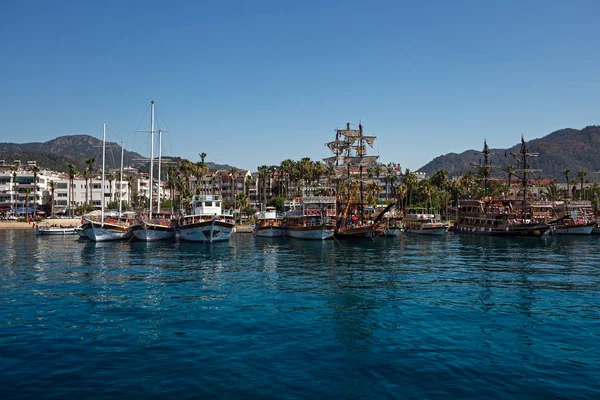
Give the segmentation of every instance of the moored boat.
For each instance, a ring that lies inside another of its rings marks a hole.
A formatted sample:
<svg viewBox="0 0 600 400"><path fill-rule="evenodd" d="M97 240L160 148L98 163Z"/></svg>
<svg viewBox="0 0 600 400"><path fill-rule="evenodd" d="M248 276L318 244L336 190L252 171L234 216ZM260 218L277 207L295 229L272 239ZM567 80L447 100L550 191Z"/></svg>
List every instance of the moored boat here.
<svg viewBox="0 0 600 400"><path fill-rule="evenodd" d="M285 207L284 220L284 227L286 235L292 238L314 240L324 240L332 238L334 234L336 209L336 200L334 196L306 196L283 203Z"/></svg>
<svg viewBox="0 0 600 400"><path fill-rule="evenodd" d="M594 229L596 225L596 221L586 221L579 219L575 219L571 217L567 217L560 220L551 226L551 232L556 235L590 235Z"/></svg>
<svg viewBox="0 0 600 400"><path fill-rule="evenodd" d="M466 199L460 200L457 212L457 220L454 227L455 232L482 235L513 237L540 237L550 228L547 223L535 220L531 207L527 207L527 197L529 182L528 173L534 170L529 170L528 158L538 155L534 153L529 153L525 140L521 136L521 150L517 159L521 167L520 171L522 199L519 210L515 207L516 201L488 196L488 182L491 166L488 161L490 150L485 140L484 148L481 153L484 157L484 163L477 166L483 174L485 194L482 199Z"/></svg>
<svg viewBox="0 0 600 400"><path fill-rule="evenodd" d="M109 218L105 218L105 194L102 195L100 220L95 220L85 219L82 225L82 233L86 235L88 239L98 242L122 240L131 238L132 234L129 223L126 218L122 218L120 211L118 216ZM101 187L105 188L105 165L106 131L106 122L104 124L102 159L102 172Z"/></svg>
<svg viewBox="0 0 600 400"><path fill-rule="evenodd" d="M159 129L158 181L156 199L157 197L157 211L154 213L153 200L153 183L149 188L150 193L148 201L149 201L148 211L145 215L140 215L131 229L136 240L149 242L154 241L174 239L176 237L177 221L171 214L160 211L161 187L161 182L162 140L162 131ZM151 100L150 141L150 181L154 182L153 174L154 168L154 148L155 102Z"/></svg>
<svg viewBox="0 0 600 400"><path fill-rule="evenodd" d="M403 230L403 217L401 213L395 212L397 213L390 213L386 214L383 218L383 223L384 227L380 235L384 237L395 237L399 235Z"/></svg>
<svg viewBox="0 0 600 400"><path fill-rule="evenodd" d="M258 212L256 214L256 220L255 225L253 229L253 233L257 236L262 237L280 237L284 235L283 220L282 215L278 214L274 207L267 207L266 211Z"/></svg>
<svg viewBox="0 0 600 400"><path fill-rule="evenodd" d="M192 201L192 210L190 214L181 218L179 227L180 239L185 241L206 243L210 243L229 240L230 236L234 232L235 222L232 215L226 215L222 214L221 204L222 202L220 195L195 195Z"/></svg>
<svg viewBox="0 0 600 400"><path fill-rule="evenodd" d="M548 224L541 222L536 222L532 219L522 218L513 210L511 201L487 199L467 199L460 201L458 212L458 217L454 228L456 232L461 233L511 237L539 237L545 233L549 228Z"/></svg>
<svg viewBox="0 0 600 400"><path fill-rule="evenodd" d="M86 221L88 224L84 223L83 231L89 240L96 242L123 240L131 238L132 234L130 226L127 222L120 219L105 219L107 220L93 221Z"/></svg>
<svg viewBox="0 0 600 400"><path fill-rule="evenodd" d="M54 225L36 225L35 230L35 235L48 236L54 236L77 235L82 229L78 226L67 226L52 224Z"/></svg>
<svg viewBox="0 0 600 400"><path fill-rule="evenodd" d="M596 221L593 217L592 206L590 201L580 200L567 200L557 204L554 208L555 212L560 218L551 223L552 229L552 233L556 235L590 235L596 226Z"/></svg>
<svg viewBox="0 0 600 400"><path fill-rule="evenodd" d="M414 234L440 236L446 234L448 228L447 224L443 223L439 214L431 213L426 210L418 209L413 209L408 211L404 219L404 224L405 232Z"/></svg>
<svg viewBox="0 0 600 400"><path fill-rule="evenodd" d="M147 216L143 215L138 218L135 224L131 227L135 240L146 241L153 241L175 239L176 235L176 231L178 224L178 220L169 213L154 213Z"/></svg>
<svg viewBox="0 0 600 400"><path fill-rule="evenodd" d="M334 237L342 239L356 239L373 238L381 233L385 228L383 217L394 204L390 205L378 215L371 211L375 205L376 201L372 194L366 188L378 186L378 180L367 177L366 168L375 167L379 156L373 155L367 155L367 146L373 147L376 137L364 135L362 124L359 124L358 129L350 129L350 124L346 123L346 129L336 129L335 140L326 144L334 155L323 160L330 166L332 173L332 179L337 180L337 216Z"/></svg>

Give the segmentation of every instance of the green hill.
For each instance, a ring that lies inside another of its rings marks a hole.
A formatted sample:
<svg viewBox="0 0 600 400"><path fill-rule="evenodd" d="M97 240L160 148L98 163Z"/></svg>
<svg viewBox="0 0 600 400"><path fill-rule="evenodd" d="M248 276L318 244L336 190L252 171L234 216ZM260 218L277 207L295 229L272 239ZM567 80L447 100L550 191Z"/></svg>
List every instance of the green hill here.
<svg viewBox="0 0 600 400"><path fill-rule="evenodd" d="M70 136L62 136L43 143L36 142L19 144L15 143L0 143L0 160L4 160L7 164L11 164L16 160L20 160L23 165L29 161L36 161L39 167L66 173L68 164L74 164L80 172L86 167L85 160L89 158L95 158L95 168L101 168L102 158L102 141L89 135L72 135ZM107 142L106 147L106 163L107 169L117 169L120 167L121 147L119 143ZM148 172L148 163L144 161L145 157L135 152L130 152L125 149L123 158L125 167L136 167L142 172ZM230 165L223 165L206 162L211 170L222 169L230 169ZM180 157L164 157L176 162L181 161Z"/></svg>
<svg viewBox="0 0 600 400"><path fill-rule="evenodd" d="M527 142L529 151L533 153L539 153L538 157L532 158L530 167L534 169L541 169L542 171L535 174L539 178L555 179L560 182L566 181L562 172L566 169L570 170L570 176L574 177L580 170L587 172L587 178L591 181L597 179L594 173L600 170L600 126L589 126L580 130L567 128L556 131L542 138L533 140ZM427 164L419 169L418 172L425 172L428 176L440 169L447 169L449 177L461 175L473 168L472 163L476 164L480 162L481 157L477 152L483 148L483 137L479 150L468 150L460 154L452 153L437 157ZM516 138L517 144L509 149L492 148L493 143L487 142L494 154L490 156L490 162L496 166L516 165L511 154L520 152L520 138ZM492 169L492 175L500 177L507 175L498 168Z"/></svg>

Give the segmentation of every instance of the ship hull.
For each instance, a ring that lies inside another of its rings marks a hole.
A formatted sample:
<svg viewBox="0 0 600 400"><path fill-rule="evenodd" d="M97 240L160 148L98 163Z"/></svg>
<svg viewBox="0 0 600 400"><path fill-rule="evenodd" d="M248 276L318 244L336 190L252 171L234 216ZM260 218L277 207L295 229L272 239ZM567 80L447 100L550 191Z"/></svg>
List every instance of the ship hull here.
<svg viewBox="0 0 600 400"><path fill-rule="evenodd" d="M176 233L175 227L171 226L167 226L144 223L143 224L132 227L132 229L135 240L148 242L155 241L175 239Z"/></svg>
<svg viewBox="0 0 600 400"><path fill-rule="evenodd" d="M440 226L442 227L433 227L411 228L406 228L406 232L412 234L426 235L433 236L442 236L446 234L447 230L448 229L444 226Z"/></svg>
<svg viewBox="0 0 600 400"><path fill-rule="evenodd" d="M292 238L310 240L324 240L332 238L334 235L334 230L325 226L288 226L286 229L286 235Z"/></svg>
<svg viewBox="0 0 600 400"><path fill-rule="evenodd" d="M395 237L399 235L402 231L401 228L387 228L389 229L385 229L381 232L380 236L387 237Z"/></svg>
<svg viewBox="0 0 600 400"><path fill-rule="evenodd" d="M574 225L568 226L556 226L552 228L552 233L556 235L590 235L595 227L595 223L591 224Z"/></svg>
<svg viewBox="0 0 600 400"><path fill-rule="evenodd" d="M545 224L516 224L502 228L491 228L475 226L469 226L459 225L455 228L455 232L463 234L485 235L489 236L508 237L529 237L540 238L549 228L549 226Z"/></svg>
<svg viewBox="0 0 600 400"><path fill-rule="evenodd" d="M99 242L123 240L131 238L132 233L129 227L107 223L96 222L92 222L83 229L88 239L95 242Z"/></svg>
<svg viewBox="0 0 600 400"><path fill-rule="evenodd" d="M35 230L36 235L45 236L56 236L75 235L79 234L80 229L78 228L36 228L36 232Z"/></svg>
<svg viewBox="0 0 600 400"><path fill-rule="evenodd" d="M280 227L269 226L265 227L261 227L257 228L254 230L254 234L259 237L282 237L284 234L284 230Z"/></svg>
<svg viewBox="0 0 600 400"><path fill-rule="evenodd" d="M184 225L180 226L180 239L186 241L204 243L211 243L229 240L232 233L233 233L235 224L216 220L206 221Z"/></svg>
<svg viewBox="0 0 600 400"><path fill-rule="evenodd" d="M357 239L374 238L378 233L374 226L369 226L367 227L362 227L352 228L340 229L336 231L334 237L338 239Z"/></svg>

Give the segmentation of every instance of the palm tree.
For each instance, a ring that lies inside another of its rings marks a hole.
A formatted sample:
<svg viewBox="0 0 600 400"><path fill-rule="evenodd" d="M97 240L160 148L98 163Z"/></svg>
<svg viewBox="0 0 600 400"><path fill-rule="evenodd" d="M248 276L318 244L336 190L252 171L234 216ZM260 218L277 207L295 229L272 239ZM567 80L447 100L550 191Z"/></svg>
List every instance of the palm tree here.
<svg viewBox="0 0 600 400"><path fill-rule="evenodd" d="M376 183L372 183L367 186L368 200L373 206L377 206L377 199L376 199L378 192L379 194L382 190L382 189L380 185Z"/></svg>
<svg viewBox="0 0 600 400"><path fill-rule="evenodd" d="M37 180L38 174L41 170L39 166L36 165L31 168L33 173L33 188L34 200L33 213L34 213L33 217L35 218L37 215Z"/></svg>
<svg viewBox="0 0 600 400"><path fill-rule="evenodd" d="M577 176L580 182L580 200L584 199L583 198L583 185L585 177L587 174L584 170L580 170Z"/></svg>
<svg viewBox="0 0 600 400"><path fill-rule="evenodd" d="M303 157L299 162L298 166L299 174L299 178L303 183L302 194L304 194L304 191L307 185L310 178L310 171L312 163L311 159L308 157Z"/></svg>
<svg viewBox="0 0 600 400"><path fill-rule="evenodd" d="M85 181L85 203L88 204L88 181L90 180L91 176L89 169L85 168L83 172L83 176Z"/></svg>
<svg viewBox="0 0 600 400"><path fill-rule="evenodd" d="M412 203L412 196L414 188L417 184L418 183L418 179L415 173L411 172L407 167L403 176L402 180L403 182L406 186L408 190L408 205L409 207Z"/></svg>
<svg viewBox="0 0 600 400"><path fill-rule="evenodd" d="M567 192L566 190L567 200L570 196L570 191L569 176L570 170L568 169L566 169L562 171L562 172L566 179L567 183Z"/></svg>
<svg viewBox="0 0 600 400"><path fill-rule="evenodd" d="M269 175L269 168L267 165L263 165L258 167L259 182L259 186L261 193L261 200L260 198L261 207L260 211L264 211L265 210L266 200L266 182Z"/></svg>
<svg viewBox="0 0 600 400"><path fill-rule="evenodd" d="M72 164L68 164L67 170L68 168L69 182L69 206L70 216L73 217L74 215L74 180L75 176L79 173L76 167Z"/></svg>
<svg viewBox="0 0 600 400"><path fill-rule="evenodd" d="M316 161L313 166L313 179L314 177L316 183L318 184L321 179L326 173L327 170L326 165L319 161Z"/></svg>
<svg viewBox="0 0 600 400"><path fill-rule="evenodd" d="M424 204L427 209L428 213L430 208L431 203L431 199L434 189L434 188L429 179L423 179L419 184L420 190L423 196Z"/></svg>
<svg viewBox="0 0 600 400"><path fill-rule="evenodd" d="M373 168L373 174L379 179L380 176L382 171L382 168L380 164L376 164Z"/></svg>
<svg viewBox="0 0 600 400"><path fill-rule="evenodd" d="M51 193L51 217L54 217L54 197L56 186L56 182L50 179L49 184L48 183Z"/></svg>
<svg viewBox="0 0 600 400"><path fill-rule="evenodd" d="M127 181L128 187L128 202L131 206L132 204L132 191L133 183L135 178L132 176L128 176L124 179Z"/></svg>
<svg viewBox="0 0 600 400"><path fill-rule="evenodd" d="M600 201L600 184L596 183L593 183L592 185L587 188L586 189L587 194L587 198L591 200L593 210L598 210L598 206Z"/></svg>
<svg viewBox="0 0 600 400"><path fill-rule="evenodd" d="M109 202L113 200L112 197L112 183L115 179L115 175L113 173L109 173L107 174L106 174L105 178L109 183ZM104 187L102 191L102 196L104 196Z"/></svg>
<svg viewBox="0 0 600 400"><path fill-rule="evenodd" d="M444 190L447 184L448 180L447 175L448 177L448 171L445 169L441 169L439 170L438 170L431 176L430 181L435 187L441 190Z"/></svg>
<svg viewBox="0 0 600 400"><path fill-rule="evenodd" d="M438 193L438 195L440 206L440 214L445 216L445 219L447 219L447 212L448 206L451 200L452 200L452 196L450 192L446 190L443 190Z"/></svg>
<svg viewBox="0 0 600 400"><path fill-rule="evenodd" d="M475 189L476 179L474 171L470 170L469 170L460 178L461 182L461 185L465 188L467 193L471 195L476 191Z"/></svg>
<svg viewBox="0 0 600 400"><path fill-rule="evenodd" d="M86 178L86 203L88 203L88 178L91 186L94 172L94 168L95 158L91 157L85 160L86 165L87 163L87 168L84 172L84 178ZM89 200L90 204L93 201L92 196L92 191L90 187L89 192L90 196Z"/></svg>
<svg viewBox="0 0 600 400"><path fill-rule="evenodd" d="M184 159L182 159L180 163L180 170L185 180L186 185L186 189L189 189L190 185L190 178L193 173L193 164L190 160Z"/></svg>
<svg viewBox="0 0 600 400"><path fill-rule="evenodd" d="M238 206L240 210L240 212L244 212L244 210L248 210L250 206L249 198L247 194L243 193L240 193L237 198Z"/></svg>
<svg viewBox="0 0 600 400"><path fill-rule="evenodd" d="M556 201L559 200L560 196L560 190L555 180L552 181L544 186L545 190L545 194L548 200L552 201Z"/></svg>
<svg viewBox="0 0 600 400"><path fill-rule="evenodd" d="M404 210L404 200L406 196L407 192L407 186L403 184L401 184L396 190L396 194L397 198L400 202L401 207L401 210Z"/></svg>
<svg viewBox="0 0 600 400"><path fill-rule="evenodd" d="M254 176L250 174L250 175L247 176L245 180L245 194L249 195L250 188L255 186L256 184L256 180Z"/></svg>
<svg viewBox="0 0 600 400"><path fill-rule="evenodd" d="M289 197L289 188L291 179L295 167L295 163L292 159L287 159L282 161L279 167L279 171L282 173L282 177L285 181L285 197Z"/></svg>

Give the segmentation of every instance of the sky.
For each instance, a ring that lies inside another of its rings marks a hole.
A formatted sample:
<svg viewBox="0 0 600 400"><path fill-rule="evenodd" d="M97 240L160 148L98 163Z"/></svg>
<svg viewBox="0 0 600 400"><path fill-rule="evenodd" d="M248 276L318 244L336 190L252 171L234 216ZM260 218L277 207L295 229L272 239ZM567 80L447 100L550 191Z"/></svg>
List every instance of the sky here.
<svg viewBox="0 0 600 400"><path fill-rule="evenodd" d="M255 171L259 165L278 165L285 159L299 160L305 156L317 161L330 155L325 143L334 139L335 129L362 123L365 134L378 136L373 151L383 163L394 162L415 171L439 155L481 148L484 138L492 148L506 148L518 143L522 134L529 141L563 128L579 128L600 124L600 37L598 1L342 1L251 0L247 1L36 1L0 0L0 142L43 142L62 135L87 134L102 138L102 123L107 122L110 141L124 141L125 149L149 156L149 134L135 131L149 129L151 99L156 102L158 128L163 129L163 154L199 161L199 152L208 154L205 160Z"/></svg>

